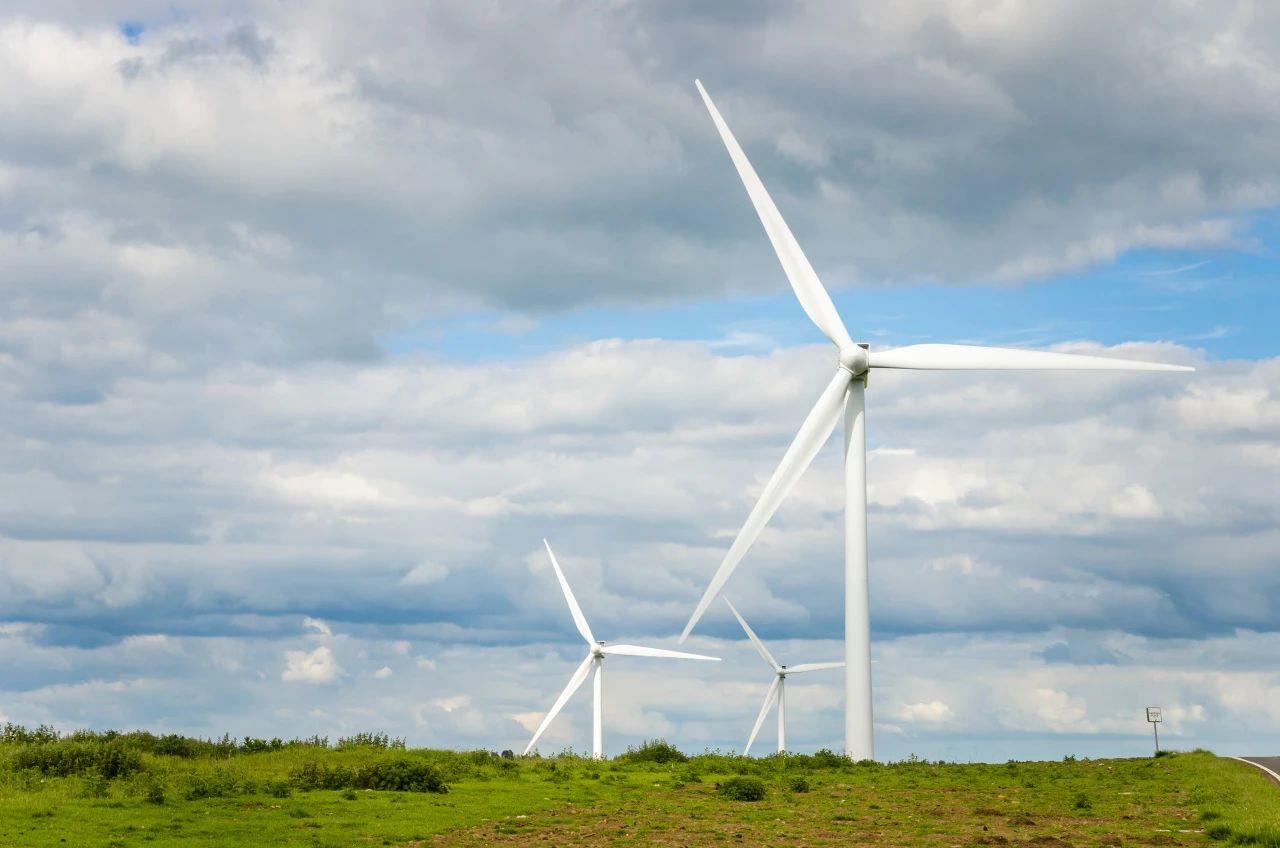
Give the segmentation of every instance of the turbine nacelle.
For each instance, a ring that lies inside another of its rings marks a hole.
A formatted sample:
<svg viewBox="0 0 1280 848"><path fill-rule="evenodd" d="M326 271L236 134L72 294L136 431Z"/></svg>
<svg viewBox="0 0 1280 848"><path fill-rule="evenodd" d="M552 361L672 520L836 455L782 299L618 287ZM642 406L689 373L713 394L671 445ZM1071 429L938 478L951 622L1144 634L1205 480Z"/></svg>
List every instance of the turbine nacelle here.
<svg viewBox="0 0 1280 848"><path fill-rule="evenodd" d="M839 353L838 360L839 367L847 371L855 377L865 374L869 368L869 360L868 345L859 343L842 349Z"/></svg>

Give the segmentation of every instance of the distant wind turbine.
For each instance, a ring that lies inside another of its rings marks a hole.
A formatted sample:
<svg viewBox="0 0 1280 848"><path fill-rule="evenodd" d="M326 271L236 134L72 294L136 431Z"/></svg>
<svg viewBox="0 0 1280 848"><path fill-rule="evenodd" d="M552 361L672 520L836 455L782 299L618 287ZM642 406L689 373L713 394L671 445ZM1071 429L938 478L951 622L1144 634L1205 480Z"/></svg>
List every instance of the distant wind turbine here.
<svg viewBox="0 0 1280 848"><path fill-rule="evenodd" d="M804 312L838 349L838 369L801 426L693 612L680 638L684 641L835 428L843 412L845 424L845 629L846 677L845 752L851 759L873 758L866 517L865 391L869 369L962 370L1103 370L1192 371L1191 367L1041 351L946 344L919 344L877 352L853 342L829 296L744 153L701 83L695 82Z"/></svg>
<svg viewBox="0 0 1280 848"><path fill-rule="evenodd" d="M543 540L552 565L577 628L587 644L588 653L534 733L524 752L528 755L542 734L585 680L594 667L593 739L592 752L595 759L603 759L602 698L602 666L605 655L623 655L709 661L717 661L721 658L657 648L625 644L609 644L596 640L548 542Z"/></svg>
<svg viewBox="0 0 1280 848"><path fill-rule="evenodd" d="M768 691L743 752L743 756L748 755L770 709L776 701L778 709L777 715L778 727L778 753L784 753L786 749L785 734L785 687L787 675L844 667L844 662L809 663L789 667L778 664L771 654L730 601L725 597L726 603L741 625L749 639L765 662L774 672L774 679Z"/></svg>

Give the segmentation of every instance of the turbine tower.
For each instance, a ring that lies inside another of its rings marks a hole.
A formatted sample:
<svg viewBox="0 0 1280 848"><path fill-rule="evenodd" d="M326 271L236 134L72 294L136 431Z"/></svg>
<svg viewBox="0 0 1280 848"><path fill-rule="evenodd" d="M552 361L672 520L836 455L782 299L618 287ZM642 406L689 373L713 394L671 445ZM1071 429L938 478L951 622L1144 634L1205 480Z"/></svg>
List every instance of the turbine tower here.
<svg viewBox="0 0 1280 848"><path fill-rule="evenodd" d="M774 679L768 691L743 752L743 756L747 755L759 732L769 711L776 701L778 708L777 718L778 724L778 753L786 753L785 732L785 684L788 675L844 667L844 662L809 663L789 667L779 665L731 602L725 597L726 603L742 627L749 639L765 662L775 674Z"/></svg>
<svg viewBox="0 0 1280 848"><path fill-rule="evenodd" d="M624 644L609 644L596 640L548 542L544 539L544 544L574 621L588 648L587 656L569 679L568 683L538 727L523 753L528 755L542 734L594 669L593 728L592 754L595 759L603 759L602 696L602 677L603 661L606 655L623 655L711 661L719 661L720 658L663 649Z"/></svg>
<svg viewBox="0 0 1280 848"><path fill-rule="evenodd" d="M695 82L804 312L838 349L837 371L804 421L696 607L681 636L683 642L810 463L827 440L843 414L845 426L845 629L846 677L845 752L855 760L873 758L869 605L867 559L865 396L868 372L872 369L953 370L1095 370L1192 371L1191 367L1041 351L946 344L921 344L880 351L854 343L826 291L744 153L701 83Z"/></svg>

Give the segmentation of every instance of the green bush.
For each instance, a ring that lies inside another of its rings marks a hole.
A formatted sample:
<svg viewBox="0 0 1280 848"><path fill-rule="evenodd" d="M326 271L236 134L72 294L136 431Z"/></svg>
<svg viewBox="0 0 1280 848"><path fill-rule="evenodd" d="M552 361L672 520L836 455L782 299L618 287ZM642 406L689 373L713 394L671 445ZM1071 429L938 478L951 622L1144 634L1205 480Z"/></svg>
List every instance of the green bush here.
<svg viewBox="0 0 1280 848"><path fill-rule="evenodd" d="M688 762L690 758L673 745L661 739L644 741L639 747L630 746L625 753L619 756L618 760L627 763L656 763L663 764Z"/></svg>
<svg viewBox="0 0 1280 848"><path fill-rule="evenodd" d="M371 764L360 769L356 772L357 788L391 791L446 793L448 789L438 769L431 764L405 758Z"/></svg>
<svg viewBox="0 0 1280 848"><path fill-rule="evenodd" d="M789 785L792 792L801 793L809 792L811 788L809 781L804 776L794 776L789 780Z"/></svg>
<svg viewBox="0 0 1280 848"><path fill-rule="evenodd" d="M183 776L182 787L182 795L187 800L195 800L205 798L230 797L242 793L241 783L234 774L220 769L214 769L207 771L192 772Z"/></svg>
<svg viewBox="0 0 1280 848"><path fill-rule="evenodd" d="M81 784L81 797L95 799L108 797L109 791L109 781L99 773L91 773L84 777Z"/></svg>
<svg viewBox="0 0 1280 848"><path fill-rule="evenodd" d="M166 801L166 797L165 786L163 782L151 775L146 775L145 779L142 784L142 794L144 799L149 803L159 805L163 805Z"/></svg>
<svg viewBox="0 0 1280 848"><path fill-rule="evenodd" d="M295 768L290 774L290 779L295 787L302 791L329 790L348 788L353 787L355 777L353 769L340 765L334 766L316 761L308 761Z"/></svg>
<svg viewBox="0 0 1280 848"><path fill-rule="evenodd" d="M65 738L57 741L23 745L14 753L12 762L14 770L33 769L45 775L63 777L80 774L97 773L107 780L133 775L142 769L142 756L123 739L113 738L108 741L81 741L74 738Z"/></svg>
<svg viewBox="0 0 1280 848"><path fill-rule="evenodd" d="M763 800L766 795L766 788L764 783L760 778L749 776L736 776L725 781L718 786L717 790L720 795L731 800L752 802Z"/></svg>
<svg viewBox="0 0 1280 848"><path fill-rule="evenodd" d="M1081 792L1076 794L1073 800L1073 809L1081 811L1088 811L1092 810L1092 801L1086 793Z"/></svg>
<svg viewBox="0 0 1280 848"><path fill-rule="evenodd" d="M375 762L355 768L332 766L315 761L306 762L292 772L290 778L294 786L303 791L349 789L370 789L387 791L425 792L444 793L448 791L448 786L441 772L436 766L418 759L398 758Z"/></svg>

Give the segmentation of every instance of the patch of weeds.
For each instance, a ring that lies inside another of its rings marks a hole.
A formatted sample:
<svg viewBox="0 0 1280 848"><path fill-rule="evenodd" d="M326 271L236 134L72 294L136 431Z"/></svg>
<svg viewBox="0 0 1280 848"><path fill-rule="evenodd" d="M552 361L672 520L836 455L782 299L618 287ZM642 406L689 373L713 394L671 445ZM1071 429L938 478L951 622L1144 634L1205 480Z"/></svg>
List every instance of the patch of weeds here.
<svg viewBox="0 0 1280 848"><path fill-rule="evenodd" d="M352 789L346 789L340 796L345 800L350 801L354 801L358 799L358 794Z"/></svg>
<svg viewBox="0 0 1280 848"><path fill-rule="evenodd" d="M1079 811L1092 811L1092 802L1089 796L1083 792L1079 792L1074 797L1072 804L1072 809Z"/></svg>
<svg viewBox="0 0 1280 848"><path fill-rule="evenodd" d="M792 792L799 793L806 793L810 791L811 787L810 783L805 777L796 775L792 777L789 782L789 787Z"/></svg>
<svg viewBox="0 0 1280 848"><path fill-rule="evenodd" d="M1218 820L1222 818L1222 814L1218 811L1214 810L1206 810L1200 815L1201 820L1206 822Z"/></svg>
<svg viewBox="0 0 1280 848"><path fill-rule="evenodd" d="M289 809L286 813L289 817L297 819L305 819L311 817L311 813L303 807L294 807Z"/></svg>
<svg viewBox="0 0 1280 848"><path fill-rule="evenodd" d="M292 787L287 780L269 780L266 784L266 791L271 797L278 798L289 798L292 794Z"/></svg>
<svg viewBox="0 0 1280 848"><path fill-rule="evenodd" d="M82 780L80 792L80 797L88 799L98 799L108 797L110 785L108 779L97 773L93 773L88 775Z"/></svg>
<svg viewBox="0 0 1280 848"><path fill-rule="evenodd" d="M731 800L753 802L763 800L767 793L765 784L760 778L749 776L736 776L725 781L717 787L718 794Z"/></svg>

